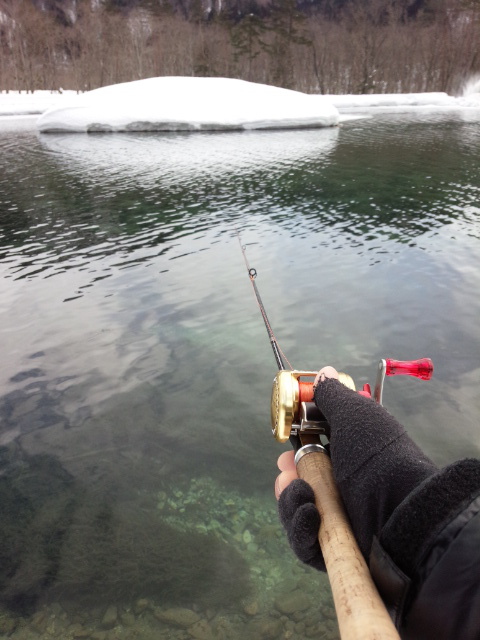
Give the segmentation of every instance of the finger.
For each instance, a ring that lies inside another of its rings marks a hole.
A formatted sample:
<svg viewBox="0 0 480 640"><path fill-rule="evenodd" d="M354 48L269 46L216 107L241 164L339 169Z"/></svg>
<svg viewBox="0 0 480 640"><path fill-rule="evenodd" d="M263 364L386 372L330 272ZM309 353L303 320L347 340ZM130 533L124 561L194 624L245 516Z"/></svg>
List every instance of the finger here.
<svg viewBox="0 0 480 640"><path fill-rule="evenodd" d="M298 479L298 476L295 468L294 470L284 471L277 476L275 484L275 495L278 500L282 492L293 480Z"/></svg>
<svg viewBox="0 0 480 640"><path fill-rule="evenodd" d="M322 381L326 378L332 378L338 380L339 376L338 371L334 367L330 366L326 366L320 369L315 379L313 384L314 388L317 386L318 382Z"/></svg>
<svg viewBox="0 0 480 640"><path fill-rule="evenodd" d="M318 535L320 524L320 515L315 505L310 502L300 507L296 512L293 518L289 534L289 541L294 551L301 561L321 571L326 571L326 569L318 539Z"/></svg>
<svg viewBox="0 0 480 640"><path fill-rule="evenodd" d="M281 454L278 459L277 464L278 468L282 471L286 471L291 470L295 468L294 455L295 455L293 450L289 450Z"/></svg>
<svg viewBox="0 0 480 640"><path fill-rule="evenodd" d="M308 554L308 549L315 548L319 552L318 534L321 520L320 515L315 505L311 503L307 503L298 508L293 517L291 527L291 542L297 554L302 553L301 547L304 547L304 552L311 556L311 552ZM302 557L302 561L306 561L310 558Z"/></svg>

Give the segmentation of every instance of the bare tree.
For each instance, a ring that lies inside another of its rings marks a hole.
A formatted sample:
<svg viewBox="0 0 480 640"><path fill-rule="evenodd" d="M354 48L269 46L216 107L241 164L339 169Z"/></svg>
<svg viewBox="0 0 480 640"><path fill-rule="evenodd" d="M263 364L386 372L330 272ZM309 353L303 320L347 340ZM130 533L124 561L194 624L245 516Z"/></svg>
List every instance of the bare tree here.
<svg viewBox="0 0 480 640"><path fill-rule="evenodd" d="M293 88L307 92L338 93L439 91L456 92L469 76L480 72L480 0L427 0L421 9L411 0L373 0L347 4L340 10L340 2L330 2L329 17L302 14L292 0L279 0L263 15L242 13L250 1L231 0L225 5L214 2L207 20L199 14L191 21L160 3L149 3L156 9L135 8L133 3L96 6L86 0L76 2L74 18L65 24L55 12L41 11L29 0L0 0L0 89L74 89L82 91L110 84L148 77L167 75L212 75L234 77ZM221 5L225 12L235 6L244 19L227 19L227 13L219 15ZM185 6L191 15L197 5L189 1Z"/></svg>

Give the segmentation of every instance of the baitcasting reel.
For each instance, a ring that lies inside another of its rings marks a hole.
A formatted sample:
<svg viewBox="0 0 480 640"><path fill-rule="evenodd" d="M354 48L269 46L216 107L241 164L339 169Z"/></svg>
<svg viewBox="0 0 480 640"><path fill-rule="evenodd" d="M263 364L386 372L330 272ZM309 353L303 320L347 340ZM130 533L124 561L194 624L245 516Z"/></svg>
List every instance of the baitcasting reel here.
<svg viewBox="0 0 480 640"><path fill-rule="evenodd" d="M318 372L281 370L277 374L273 383L271 403L271 414L272 432L277 441L284 443L292 436L313 434L318 435L328 434L328 425L324 417L316 406L313 400L313 382ZM433 373L433 362L428 357L413 361L399 361L391 359L382 359L379 363L373 398L377 403L382 404L382 395L385 376L408 375L429 381ZM339 372L339 381L349 388L355 390L354 380L347 374ZM363 394L371 396L370 385L365 384L363 388Z"/></svg>

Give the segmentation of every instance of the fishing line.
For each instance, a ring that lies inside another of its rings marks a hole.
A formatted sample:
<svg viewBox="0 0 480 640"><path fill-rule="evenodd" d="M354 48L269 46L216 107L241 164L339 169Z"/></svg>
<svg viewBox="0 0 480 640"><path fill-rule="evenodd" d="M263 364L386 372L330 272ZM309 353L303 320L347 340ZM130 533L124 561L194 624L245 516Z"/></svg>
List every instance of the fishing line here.
<svg viewBox="0 0 480 640"><path fill-rule="evenodd" d="M264 321L277 364L279 370L286 370L283 359L287 363L291 370L294 370L281 348L274 334L267 316L264 305L257 287L255 280L257 276L257 272L255 268L250 267L246 253L246 246L242 244L240 234L236 226L235 229L248 273L249 278L253 288L255 297Z"/></svg>

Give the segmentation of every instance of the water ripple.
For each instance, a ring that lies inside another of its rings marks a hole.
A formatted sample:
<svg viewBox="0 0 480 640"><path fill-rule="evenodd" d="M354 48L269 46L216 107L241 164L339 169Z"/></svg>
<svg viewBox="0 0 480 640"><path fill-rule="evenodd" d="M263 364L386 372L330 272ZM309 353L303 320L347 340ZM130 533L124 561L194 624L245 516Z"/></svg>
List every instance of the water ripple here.
<svg viewBox="0 0 480 640"><path fill-rule="evenodd" d="M2 155L0 260L6 277L20 279L50 278L65 271L89 269L90 279L81 286L82 290L118 269L127 269L161 259L170 260L209 249L200 242L210 230L209 242L216 242L234 222L253 227L267 219L273 234L277 225L302 239L321 232L321 243L349 246L361 252L379 254L386 253L386 242L423 246L422 238L442 233L450 226L478 238L478 206L480 184L464 149L478 148L478 135L472 127L447 120L428 127L412 118L398 117L394 127L390 118L349 122L340 129L293 132L258 132L192 135L118 135L78 136L56 135L33 138L31 133L1 136ZM157 263L160 271L169 265Z"/></svg>

